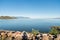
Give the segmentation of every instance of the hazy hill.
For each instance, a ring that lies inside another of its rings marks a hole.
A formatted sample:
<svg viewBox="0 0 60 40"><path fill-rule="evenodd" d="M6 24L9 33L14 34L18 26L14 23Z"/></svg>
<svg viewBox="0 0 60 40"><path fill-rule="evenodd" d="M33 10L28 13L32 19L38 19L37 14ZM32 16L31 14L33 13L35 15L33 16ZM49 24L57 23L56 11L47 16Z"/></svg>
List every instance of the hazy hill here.
<svg viewBox="0 0 60 40"><path fill-rule="evenodd" d="M31 19L28 17L19 17L7 16L0 16L0 19Z"/></svg>
<svg viewBox="0 0 60 40"><path fill-rule="evenodd" d="M23 19L31 19L28 17L18 17L16 18Z"/></svg>
<svg viewBox="0 0 60 40"><path fill-rule="evenodd" d="M5 16L0 16L0 19L16 19L17 17Z"/></svg>

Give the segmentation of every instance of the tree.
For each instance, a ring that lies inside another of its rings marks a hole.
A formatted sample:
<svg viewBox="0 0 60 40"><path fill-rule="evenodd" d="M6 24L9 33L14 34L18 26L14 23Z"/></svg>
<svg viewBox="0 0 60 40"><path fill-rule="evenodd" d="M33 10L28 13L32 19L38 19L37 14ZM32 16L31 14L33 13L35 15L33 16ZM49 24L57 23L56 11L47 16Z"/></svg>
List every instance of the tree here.
<svg viewBox="0 0 60 40"><path fill-rule="evenodd" d="M59 34L59 31L57 29L53 28L52 27L49 33L53 35L55 35Z"/></svg>

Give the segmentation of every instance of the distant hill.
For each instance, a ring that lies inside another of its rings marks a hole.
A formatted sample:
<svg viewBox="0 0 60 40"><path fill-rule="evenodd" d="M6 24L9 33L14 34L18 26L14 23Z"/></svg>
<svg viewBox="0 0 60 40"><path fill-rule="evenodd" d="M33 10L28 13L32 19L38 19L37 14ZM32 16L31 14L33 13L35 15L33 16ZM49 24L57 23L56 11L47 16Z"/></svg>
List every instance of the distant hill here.
<svg viewBox="0 0 60 40"><path fill-rule="evenodd" d="M54 19L60 19L59 17L57 18L51 18Z"/></svg>
<svg viewBox="0 0 60 40"><path fill-rule="evenodd" d="M18 17L16 18L23 19L30 19L30 17Z"/></svg>
<svg viewBox="0 0 60 40"><path fill-rule="evenodd" d="M7 16L0 16L0 19L31 19L28 17L19 17Z"/></svg>
<svg viewBox="0 0 60 40"><path fill-rule="evenodd" d="M56 17L58 18L47 18L50 19L60 19L60 18Z"/></svg>
<svg viewBox="0 0 60 40"><path fill-rule="evenodd" d="M16 19L17 17L5 16L0 16L0 19Z"/></svg>

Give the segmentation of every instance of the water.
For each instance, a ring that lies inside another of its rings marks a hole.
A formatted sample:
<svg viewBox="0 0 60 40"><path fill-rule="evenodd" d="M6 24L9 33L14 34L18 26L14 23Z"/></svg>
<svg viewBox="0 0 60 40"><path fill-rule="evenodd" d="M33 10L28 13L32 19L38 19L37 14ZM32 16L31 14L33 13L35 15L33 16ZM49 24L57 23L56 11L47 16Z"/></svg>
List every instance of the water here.
<svg viewBox="0 0 60 40"><path fill-rule="evenodd" d="M1 20L0 18L0 30L7 30L20 31L24 31L31 32L33 28L34 29L39 30L41 32L49 32L52 25L53 26L60 26L60 19L17 19L5 20Z"/></svg>

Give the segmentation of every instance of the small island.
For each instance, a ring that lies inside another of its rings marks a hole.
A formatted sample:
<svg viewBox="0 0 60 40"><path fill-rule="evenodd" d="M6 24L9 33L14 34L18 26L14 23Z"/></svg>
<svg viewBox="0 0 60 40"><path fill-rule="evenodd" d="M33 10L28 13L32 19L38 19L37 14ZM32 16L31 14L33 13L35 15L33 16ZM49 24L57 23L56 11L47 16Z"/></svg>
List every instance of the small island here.
<svg viewBox="0 0 60 40"><path fill-rule="evenodd" d="M7 16L0 16L0 19L17 19L17 17Z"/></svg>

